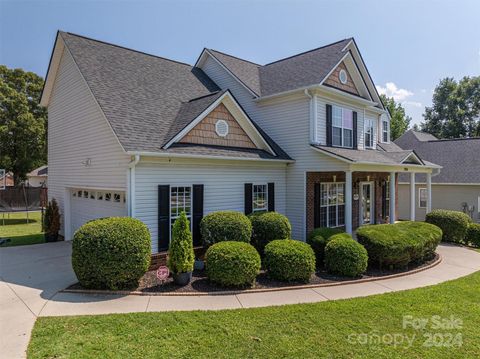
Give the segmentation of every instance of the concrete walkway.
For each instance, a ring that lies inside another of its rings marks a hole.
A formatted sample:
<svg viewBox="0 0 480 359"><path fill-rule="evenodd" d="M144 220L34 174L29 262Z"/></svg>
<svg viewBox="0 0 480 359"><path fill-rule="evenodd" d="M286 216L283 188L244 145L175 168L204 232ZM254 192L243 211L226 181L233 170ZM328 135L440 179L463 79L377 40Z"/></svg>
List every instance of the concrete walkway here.
<svg viewBox="0 0 480 359"><path fill-rule="evenodd" d="M184 310L210 310L244 308L312 302L365 296L426 286L461 277L480 270L480 253L465 248L442 244L437 250L443 257L443 261L437 266L422 272L402 277L340 286L270 292L248 293L220 296L147 296L91 295L57 292L76 281L70 262L71 246L69 242L53 243L0 249L0 352L4 358L20 358L24 357L34 323L38 316L87 315L115 313L146 312Z"/></svg>

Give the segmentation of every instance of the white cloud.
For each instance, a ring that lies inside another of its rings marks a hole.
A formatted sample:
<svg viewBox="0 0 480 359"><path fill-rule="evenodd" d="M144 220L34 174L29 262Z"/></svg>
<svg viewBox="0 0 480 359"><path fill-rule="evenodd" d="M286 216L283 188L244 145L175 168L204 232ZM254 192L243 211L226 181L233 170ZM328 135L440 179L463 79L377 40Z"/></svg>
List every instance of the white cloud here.
<svg viewBox="0 0 480 359"><path fill-rule="evenodd" d="M419 108L423 106L421 102L411 101L405 101L402 103L404 106L408 106L417 107Z"/></svg>
<svg viewBox="0 0 480 359"><path fill-rule="evenodd" d="M428 91L425 89L421 89L421 93L425 93Z"/></svg>
<svg viewBox="0 0 480 359"><path fill-rule="evenodd" d="M395 83L391 82L387 82L385 86L385 87L380 86L376 85L377 90L380 94L384 94L388 97L393 97L396 102L401 102L405 101L409 97L413 96L413 92L410 91L405 89L398 88Z"/></svg>

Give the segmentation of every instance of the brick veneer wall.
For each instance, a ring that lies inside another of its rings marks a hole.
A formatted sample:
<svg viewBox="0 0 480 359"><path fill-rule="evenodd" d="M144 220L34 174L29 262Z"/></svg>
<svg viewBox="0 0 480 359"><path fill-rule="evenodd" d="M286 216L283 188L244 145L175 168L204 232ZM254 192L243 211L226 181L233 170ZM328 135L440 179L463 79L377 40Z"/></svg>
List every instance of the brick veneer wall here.
<svg viewBox="0 0 480 359"><path fill-rule="evenodd" d="M336 176L336 182L345 182L345 172L307 172L306 187L306 222L307 227L306 230L308 234L314 227L314 183L333 182L333 176ZM353 185L352 194L359 194L359 184L358 182L367 181L367 176L370 176L370 181L374 181L375 209L375 223L383 223L387 221L382 216L382 199L381 182L387 179L390 173L378 172L353 172L352 177ZM352 200L352 226L355 230L359 225L359 214L360 200ZM396 213L398 219L398 174L396 177Z"/></svg>
<svg viewBox="0 0 480 359"><path fill-rule="evenodd" d="M185 143L226 146L248 148L256 148L255 145L228 110L223 104L220 104L179 141ZM218 136L215 130L215 125L219 118L227 122L229 127L228 134L224 137Z"/></svg>

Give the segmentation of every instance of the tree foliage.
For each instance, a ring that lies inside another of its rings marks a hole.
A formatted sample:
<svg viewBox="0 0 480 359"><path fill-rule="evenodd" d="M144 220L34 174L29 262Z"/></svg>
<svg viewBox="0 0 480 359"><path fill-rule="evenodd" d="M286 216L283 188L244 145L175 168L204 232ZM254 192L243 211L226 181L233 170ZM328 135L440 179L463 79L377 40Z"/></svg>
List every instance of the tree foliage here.
<svg viewBox="0 0 480 359"><path fill-rule="evenodd" d="M430 133L439 138L454 138L473 137L480 136L480 76L475 77L464 77L458 82L451 78L443 78L433 92L433 105L425 108L424 121L421 125L421 130Z"/></svg>
<svg viewBox="0 0 480 359"><path fill-rule="evenodd" d="M380 96L384 105L388 110L391 116L390 129L391 142L398 138L406 132L408 128L411 121L411 117L406 115L405 110L400 103L396 103L394 99L386 96L382 94Z"/></svg>
<svg viewBox="0 0 480 359"><path fill-rule="evenodd" d="M27 72L21 69L10 69L0 64L0 167L14 173L15 185L25 179L28 172L47 162L46 136L47 124L47 114L46 109L40 106L39 102L43 86L43 78L31 72Z"/></svg>

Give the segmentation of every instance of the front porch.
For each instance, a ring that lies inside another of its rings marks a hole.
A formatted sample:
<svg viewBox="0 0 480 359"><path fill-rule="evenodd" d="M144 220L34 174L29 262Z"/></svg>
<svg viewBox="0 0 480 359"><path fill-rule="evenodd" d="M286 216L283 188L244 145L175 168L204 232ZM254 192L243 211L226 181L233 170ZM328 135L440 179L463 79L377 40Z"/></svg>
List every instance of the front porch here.
<svg viewBox="0 0 480 359"><path fill-rule="evenodd" d="M351 234L358 226L369 224L394 223L398 217L398 174L404 172L410 172L410 220L415 220L415 170L407 167L392 170L380 167L362 170L353 168L346 171L306 172L306 230L307 234L316 227L343 227L347 233ZM427 196L426 200L427 214L431 209L431 172L423 169L417 172L426 173L427 181Z"/></svg>

